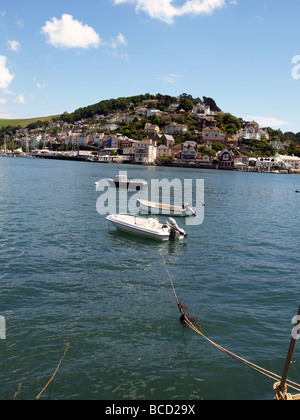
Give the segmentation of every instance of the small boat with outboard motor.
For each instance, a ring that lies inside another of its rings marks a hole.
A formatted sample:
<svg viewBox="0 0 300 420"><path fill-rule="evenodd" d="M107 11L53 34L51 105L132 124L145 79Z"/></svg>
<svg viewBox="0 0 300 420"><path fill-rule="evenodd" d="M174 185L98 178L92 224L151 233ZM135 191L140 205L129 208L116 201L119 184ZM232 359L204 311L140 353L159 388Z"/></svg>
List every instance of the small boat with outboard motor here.
<svg viewBox="0 0 300 420"><path fill-rule="evenodd" d="M183 229L179 228L175 220L171 218L167 219L165 224L161 224L158 219L154 218L149 218L132 215L122 214L113 214L106 217L106 219L119 229L126 232L158 240L163 241L176 238L178 239L182 239L187 237L187 235Z"/></svg>
<svg viewBox="0 0 300 420"><path fill-rule="evenodd" d="M191 208L189 204L186 203L181 206L177 206L173 205L165 204L138 199L137 202L139 205L139 211L142 213L148 213L156 215L158 214L183 217L190 216L196 216L196 212Z"/></svg>
<svg viewBox="0 0 300 420"><path fill-rule="evenodd" d="M132 190L138 190L146 188L148 184L147 183L146 181L138 180L129 180L125 174L120 174L122 175L117 175L112 179L108 178L108 183L109 181L110 186L117 188L126 188Z"/></svg>

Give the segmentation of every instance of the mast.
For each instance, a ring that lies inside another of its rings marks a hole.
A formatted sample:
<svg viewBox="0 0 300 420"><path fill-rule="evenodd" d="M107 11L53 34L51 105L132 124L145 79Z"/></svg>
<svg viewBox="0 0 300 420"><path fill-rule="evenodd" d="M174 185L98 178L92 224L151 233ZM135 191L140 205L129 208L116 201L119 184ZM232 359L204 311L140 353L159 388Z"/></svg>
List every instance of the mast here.
<svg viewBox="0 0 300 420"><path fill-rule="evenodd" d="M4 154L6 157L6 135L4 130Z"/></svg>

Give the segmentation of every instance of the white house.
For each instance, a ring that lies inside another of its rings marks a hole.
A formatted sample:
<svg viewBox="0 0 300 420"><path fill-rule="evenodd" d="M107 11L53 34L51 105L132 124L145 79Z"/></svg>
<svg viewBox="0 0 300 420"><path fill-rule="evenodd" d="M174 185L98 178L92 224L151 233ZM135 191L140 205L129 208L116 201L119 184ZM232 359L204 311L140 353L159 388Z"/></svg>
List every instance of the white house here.
<svg viewBox="0 0 300 420"><path fill-rule="evenodd" d="M300 171L300 158L296 156L279 155L278 153L278 159L282 161L286 167L288 169L298 172Z"/></svg>
<svg viewBox="0 0 300 420"><path fill-rule="evenodd" d="M156 159L157 155L157 149L156 142L151 139L147 139L149 140L138 141L134 144L135 152L135 162L138 163L145 164L149 164L153 163Z"/></svg>
<svg viewBox="0 0 300 420"><path fill-rule="evenodd" d="M200 116L201 115L212 115L215 113L210 110L210 107L211 106L199 103L198 104L194 106L191 112L191 114Z"/></svg>
<svg viewBox="0 0 300 420"><path fill-rule="evenodd" d="M157 158L159 159L161 157L166 157L171 156L171 148L167 147L167 146L163 144L157 147Z"/></svg>
<svg viewBox="0 0 300 420"><path fill-rule="evenodd" d="M285 164L278 154L276 157L260 157L256 159L256 167L261 167L265 169L270 169L274 167L272 166L277 166L282 168L286 167Z"/></svg>
<svg viewBox="0 0 300 420"><path fill-rule="evenodd" d="M251 140L249 139L257 140L264 139L269 140L270 136L269 135L265 130L260 129L258 124L254 121L250 122L248 122L240 131L240 137L244 138L246 140Z"/></svg>

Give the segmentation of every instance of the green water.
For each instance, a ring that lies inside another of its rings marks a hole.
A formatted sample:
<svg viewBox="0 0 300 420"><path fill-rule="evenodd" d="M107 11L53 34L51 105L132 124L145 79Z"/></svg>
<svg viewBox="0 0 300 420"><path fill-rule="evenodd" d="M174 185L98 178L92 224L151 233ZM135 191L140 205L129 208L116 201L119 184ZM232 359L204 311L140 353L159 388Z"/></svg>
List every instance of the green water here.
<svg viewBox="0 0 300 420"><path fill-rule="evenodd" d="M0 315L6 318L6 340L0 340L0 399L31 399L39 394L55 370L71 337L70 347L54 380L40 399L151 400L273 399L273 381L256 373L220 352L194 332L179 325L179 313L173 291L163 261L165 261L181 303L189 308L187 312L198 319L204 334L227 349L256 364L281 375L290 341L293 316L297 313L299 305L299 219L300 195L294 192L300 185L300 176L116 165L17 158L0 158ZM101 178L112 177L120 170L127 170L129 178L142 178L149 182L154 178L205 179L205 218L201 226L185 226L182 220L177 220L189 235L186 241L161 243L119 232L96 212L96 203L99 195L93 183ZM296 346L289 377L296 382L300 381L300 349Z"/></svg>

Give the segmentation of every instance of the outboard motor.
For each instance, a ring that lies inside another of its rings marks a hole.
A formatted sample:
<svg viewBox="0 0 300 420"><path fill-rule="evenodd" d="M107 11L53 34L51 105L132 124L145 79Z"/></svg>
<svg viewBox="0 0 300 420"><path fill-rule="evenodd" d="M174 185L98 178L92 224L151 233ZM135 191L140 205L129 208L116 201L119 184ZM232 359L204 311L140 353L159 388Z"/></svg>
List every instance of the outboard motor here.
<svg viewBox="0 0 300 420"><path fill-rule="evenodd" d="M179 228L176 222L173 218L168 218L166 222L168 227L169 227L170 231L170 239L173 239L176 235L177 232L178 234L183 236L186 237L188 236L183 229Z"/></svg>
<svg viewBox="0 0 300 420"><path fill-rule="evenodd" d="M182 206L182 210L185 210L187 213L188 209L195 218L196 216L196 212L192 209L188 203L184 203Z"/></svg>

